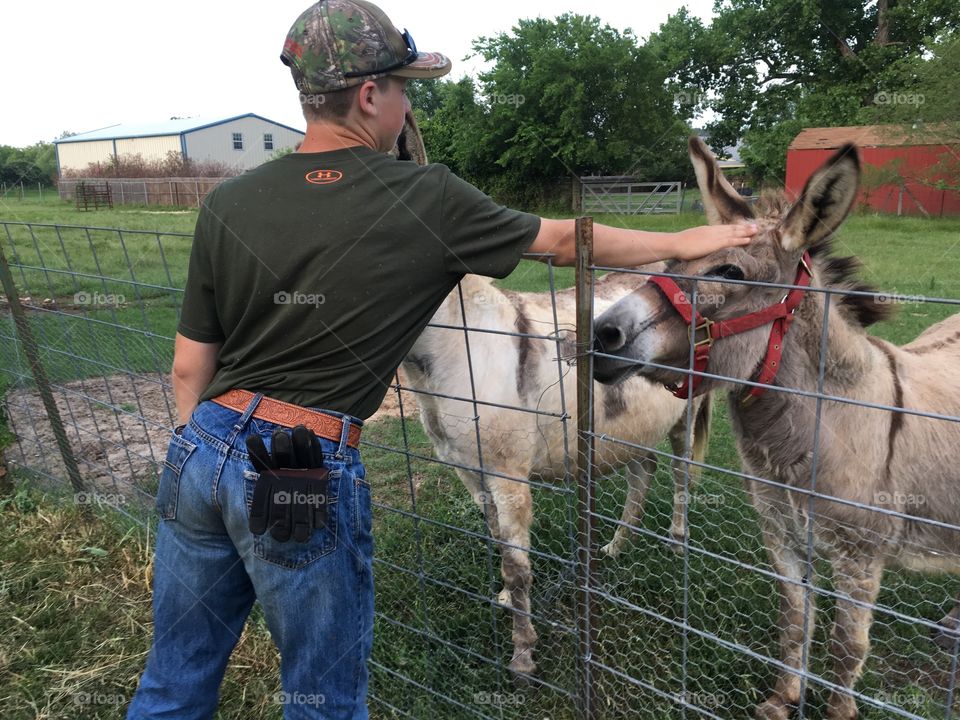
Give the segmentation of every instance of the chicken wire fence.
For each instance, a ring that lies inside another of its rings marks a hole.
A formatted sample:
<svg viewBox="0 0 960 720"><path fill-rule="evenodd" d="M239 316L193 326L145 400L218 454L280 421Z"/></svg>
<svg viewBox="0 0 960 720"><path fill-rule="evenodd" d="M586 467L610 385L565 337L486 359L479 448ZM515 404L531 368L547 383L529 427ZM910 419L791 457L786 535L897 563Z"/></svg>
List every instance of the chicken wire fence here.
<svg viewBox="0 0 960 720"><path fill-rule="evenodd" d="M652 272L605 273L590 260L590 224L585 221L576 288L560 289L548 258L544 293L510 292L470 276L449 296L403 365L380 412L366 426L361 447L374 495L376 616L370 699L371 717L455 718L745 718L768 697L785 666L778 646L778 584L785 579L767 560L761 526L745 486L777 486L777 481L743 473L720 399L681 401L638 377L603 387L591 381L591 364L606 353L591 349L592 319ZM76 502L107 505L143 524L154 522L153 501L175 411L168 375L192 235L44 224L3 223L7 267L24 312L18 328L9 287L0 332L6 418L17 440L7 451L7 462L38 482L72 482ZM853 605L875 610L870 649L862 679L845 694L858 700L863 717L950 718L956 716L959 634L940 622L960 596L960 583L950 576L887 571L877 600ZM820 623L807 616L801 631L812 640L787 675L798 678L806 691L794 715L826 718L827 695L838 686L831 669L829 621L839 603L849 602L811 546L801 587L806 610L817 606ZM794 390L817 403L850 402L865 412L912 414L910 410ZM856 504L880 514L893 512L868 501ZM957 422L958 417L929 413L931 422ZM824 498L814 487L804 497ZM958 301L925 299L946 306Z"/></svg>

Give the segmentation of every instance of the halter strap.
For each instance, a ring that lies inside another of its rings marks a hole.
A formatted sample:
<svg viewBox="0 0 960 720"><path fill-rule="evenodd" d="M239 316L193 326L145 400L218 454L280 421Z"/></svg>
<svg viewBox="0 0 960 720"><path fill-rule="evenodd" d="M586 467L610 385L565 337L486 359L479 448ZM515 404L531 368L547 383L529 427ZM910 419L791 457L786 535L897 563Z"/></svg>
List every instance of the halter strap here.
<svg viewBox="0 0 960 720"><path fill-rule="evenodd" d="M766 354L762 362L756 383L771 385L779 370L784 338L793 320L795 311L800 304L811 281L811 257L806 251L801 260L794 283L797 287L790 290L779 303L736 318L716 321L704 317L695 310L680 287L671 278L660 276L651 277L649 281L661 290L667 300L681 316L691 329L691 341L694 345L693 372L687 376L679 387L675 385L666 387L677 397L684 399L697 395L702 377L708 366L711 347L716 340L751 330L772 323ZM752 387L749 394L756 399L765 391L766 387Z"/></svg>

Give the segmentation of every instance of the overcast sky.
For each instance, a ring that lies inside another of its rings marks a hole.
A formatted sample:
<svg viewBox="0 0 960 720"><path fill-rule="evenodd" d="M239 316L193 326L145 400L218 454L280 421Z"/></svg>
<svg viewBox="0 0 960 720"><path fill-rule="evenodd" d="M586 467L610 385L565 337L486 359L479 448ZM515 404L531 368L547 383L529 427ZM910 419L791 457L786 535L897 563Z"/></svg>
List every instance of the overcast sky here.
<svg viewBox="0 0 960 720"><path fill-rule="evenodd" d="M121 123L157 122L174 116L216 118L252 112L302 130L304 126L294 84L278 57L288 28L309 3L302 0L276 0L266 3L227 2L223 0L167 0L157 3L124 0L56 1L6 3L0 14L5 35L0 46L5 101L0 119L0 144L19 146L56 139L64 130L79 133ZM378 3L401 30L407 27L420 49L442 52L453 60L452 79L475 74L482 64L476 59L464 61L474 38L509 30L519 18L554 17L567 11L589 13L621 31L629 27L643 39L683 5L705 20L710 18L713 0L670 0L636 3L623 0L593 0L587 3L564 0L487 0L450 4L385 0Z"/></svg>

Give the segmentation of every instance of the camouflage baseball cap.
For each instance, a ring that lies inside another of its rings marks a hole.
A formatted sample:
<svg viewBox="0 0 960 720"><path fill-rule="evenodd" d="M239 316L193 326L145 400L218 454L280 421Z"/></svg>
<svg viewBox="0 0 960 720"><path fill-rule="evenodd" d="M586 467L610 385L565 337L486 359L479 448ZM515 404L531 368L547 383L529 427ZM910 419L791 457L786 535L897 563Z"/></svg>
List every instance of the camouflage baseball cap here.
<svg viewBox="0 0 960 720"><path fill-rule="evenodd" d="M300 15L288 33L280 60L289 67L299 90L304 93L326 93L358 85L365 81L388 75L410 78L434 78L447 74L451 68L451 61L442 54L418 52L415 44L407 31L400 33L381 9L366 0L321 0Z"/></svg>

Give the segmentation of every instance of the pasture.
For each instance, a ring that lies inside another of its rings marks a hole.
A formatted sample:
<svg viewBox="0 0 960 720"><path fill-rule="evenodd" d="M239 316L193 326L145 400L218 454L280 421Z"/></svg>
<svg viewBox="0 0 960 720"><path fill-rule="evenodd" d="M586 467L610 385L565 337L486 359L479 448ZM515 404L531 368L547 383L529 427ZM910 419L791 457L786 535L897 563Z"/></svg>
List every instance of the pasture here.
<svg viewBox="0 0 960 720"><path fill-rule="evenodd" d="M492 603L500 587L493 544L484 541L484 521L451 469L430 461L432 449L420 424L393 416L367 425L364 454L374 489L377 609L369 707L373 718L574 718L578 682L575 578L569 566L576 552L570 494L534 487L534 582L530 601L539 632L540 681L516 688L506 668L510 658L509 614ZM595 674L601 718L746 717L771 688L776 669L763 658L777 658L777 596L755 519L739 479L707 470L689 500L690 546L702 550L680 558L663 543L672 513L672 479L664 462L648 497L641 533L617 560L602 559L597 612L597 660L610 670ZM57 472L32 470L15 441L6 449L19 490L12 499L0 501L0 529L10 541L0 548L0 703L9 718L114 718L132 694L150 641L149 577L153 475L134 476L119 513L101 507L97 524L86 527ZM134 232L6 225L1 240L21 292L31 297L29 314L47 373L56 385L97 378L169 372L178 304L189 252L195 212L124 209L78 214L69 203L0 200L2 221L123 228ZM866 282L905 297L893 319L872 328L873 333L900 345L957 308L923 302L926 297L960 298L960 221L853 215L841 229L837 244L843 253L860 257ZM902 615L878 615L871 654L857 691L919 717L942 717L948 696L959 711L956 658L937 646L910 616L937 622L960 592L960 579L887 572L879 604ZM228 670L218 717L280 718L275 652L256 609ZM0 320L0 393L29 392L28 367L12 341L12 320L6 310ZM717 402L707 464L736 471L740 468L723 402ZM596 216L597 222L671 232L705 222L701 214L633 217ZM547 266L526 261L499 286L517 291L543 291L549 287ZM617 519L627 490L621 478L607 477L597 483L597 514ZM161 432L165 408L143 408L136 397L116 409L131 418L151 414L150 432ZM814 637L811 672L825 673L825 622ZM810 697L805 717L821 718L826 694L820 687ZM861 703L864 718L903 717ZM573 271L554 269L557 287L573 285ZM600 521L601 545L612 537L616 524ZM13 416L12 426L20 431L30 420ZM696 709L683 710L679 696Z"/></svg>

